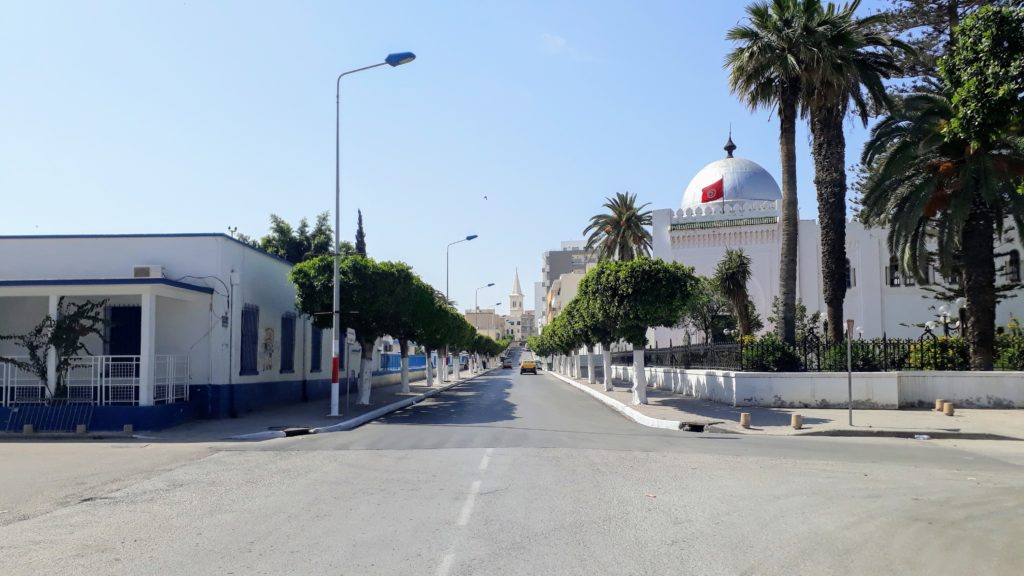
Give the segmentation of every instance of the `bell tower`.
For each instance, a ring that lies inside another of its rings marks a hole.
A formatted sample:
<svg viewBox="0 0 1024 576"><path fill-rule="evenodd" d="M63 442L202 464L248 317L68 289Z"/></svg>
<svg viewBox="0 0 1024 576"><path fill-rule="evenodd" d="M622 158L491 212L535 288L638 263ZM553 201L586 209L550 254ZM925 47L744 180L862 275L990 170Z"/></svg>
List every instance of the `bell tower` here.
<svg viewBox="0 0 1024 576"><path fill-rule="evenodd" d="M512 290L512 291L509 297L509 308L510 316L514 318L520 318L523 314L523 295L521 291L520 283L518 275L518 271L516 268Z"/></svg>

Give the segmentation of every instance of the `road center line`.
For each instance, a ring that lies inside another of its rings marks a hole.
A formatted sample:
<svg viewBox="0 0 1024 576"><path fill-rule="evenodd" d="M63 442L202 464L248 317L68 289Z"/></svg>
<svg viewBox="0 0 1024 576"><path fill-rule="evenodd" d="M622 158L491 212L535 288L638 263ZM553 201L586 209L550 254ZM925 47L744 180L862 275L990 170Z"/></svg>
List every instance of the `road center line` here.
<svg viewBox="0 0 1024 576"><path fill-rule="evenodd" d="M489 465L490 459L494 448L487 448L485 452L481 462L479 468L482 471L486 470Z"/></svg>
<svg viewBox="0 0 1024 576"><path fill-rule="evenodd" d="M472 513L476 497L480 490L482 480L475 480L471 486L470 491L462 508L457 524L459 526L466 526Z"/></svg>

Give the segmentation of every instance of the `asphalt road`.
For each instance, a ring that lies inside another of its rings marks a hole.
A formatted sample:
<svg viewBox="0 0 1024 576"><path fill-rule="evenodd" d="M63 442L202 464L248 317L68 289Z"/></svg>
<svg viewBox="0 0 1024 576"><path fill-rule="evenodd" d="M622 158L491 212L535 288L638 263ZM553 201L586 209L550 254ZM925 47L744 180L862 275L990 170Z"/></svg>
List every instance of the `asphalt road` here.
<svg viewBox="0 0 1024 576"><path fill-rule="evenodd" d="M550 376L503 370L353 431L216 447L208 456L159 469L105 493L52 507L43 513L0 526L0 574L183 574L477 574L481 575L604 574L1018 574L1024 561L1024 470L1011 447L987 454L942 443L894 439L758 438L649 429L633 423Z"/></svg>

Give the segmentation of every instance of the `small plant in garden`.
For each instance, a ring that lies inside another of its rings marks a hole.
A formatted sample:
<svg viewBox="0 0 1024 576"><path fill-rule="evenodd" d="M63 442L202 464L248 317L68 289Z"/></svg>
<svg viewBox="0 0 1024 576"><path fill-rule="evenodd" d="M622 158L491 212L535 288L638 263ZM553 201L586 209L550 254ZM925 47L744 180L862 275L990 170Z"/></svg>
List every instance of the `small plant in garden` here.
<svg viewBox="0 0 1024 576"><path fill-rule="evenodd" d="M926 338L910 345L905 368L909 370L970 370L970 351L968 342L963 337L952 337L941 336L934 338Z"/></svg>
<svg viewBox="0 0 1024 576"><path fill-rule="evenodd" d="M769 333L749 345L745 343L742 352L742 366L744 370L751 371L774 372L789 372L802 370L802 364L799 357L793 349L788 345L775 333Z"/></svg>
<svg viewBox="0 0 1024 576"><path fill-rule="evenodd" d="M881 360L870 342L856 341L851 344L850 355L850 365L855 372L874 372L881 371ZM822 358L821 368L825 371L846 371L848 367L847 347L844 343L830 347Z"/></svg>
<svg viewBox="0 0 1024 576"><path fill-rule="evenodd" d="M1024 336L1008 334L997 337L996 343L996 368L1003 370L1024 370Z"/></svg>

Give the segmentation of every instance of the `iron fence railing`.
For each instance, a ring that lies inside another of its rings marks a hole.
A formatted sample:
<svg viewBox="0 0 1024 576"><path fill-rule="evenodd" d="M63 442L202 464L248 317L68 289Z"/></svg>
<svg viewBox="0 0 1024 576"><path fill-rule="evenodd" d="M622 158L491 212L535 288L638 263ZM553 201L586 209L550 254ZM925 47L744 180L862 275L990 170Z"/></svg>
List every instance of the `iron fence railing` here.
<svg viewBox="0 0 1024 576"><path fill-rule="evenodd" d="M774 339L768 339L684 345L645 349L645 365L683 368L749 371L791 371L826 372L847 370L847 340L835 341L815 335L809 335L790 345ZM928 330L919 338L895 338L855 339L850 342L850 358L853 371L864 372L897 371L951 371L970 370L970 352L968 343L963 338L938 336ZM634 360L632 350L617 350L612 353L612 363L618 365L631 365ZM1001 339L997 345L1024 347L1024 336ZM997 366L997 369L1015 369L1010 366Z"/></svg>

